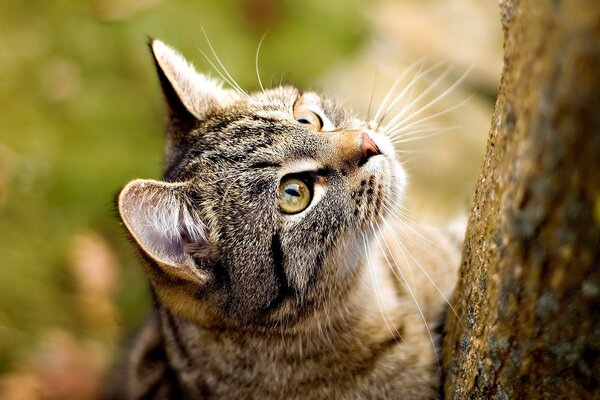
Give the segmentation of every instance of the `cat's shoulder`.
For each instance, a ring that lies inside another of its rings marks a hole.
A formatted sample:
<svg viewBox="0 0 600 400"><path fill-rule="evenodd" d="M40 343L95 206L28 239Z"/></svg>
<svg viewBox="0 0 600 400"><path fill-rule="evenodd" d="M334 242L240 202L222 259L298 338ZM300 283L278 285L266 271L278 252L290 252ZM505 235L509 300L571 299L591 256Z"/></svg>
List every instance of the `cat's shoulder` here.
<svg viewBox="0 0 600 400"><path fill-rule="evenodd" d="M158 312L154 310L145 320L131 337L120 359L109 380L110 384L104 388L104 399L108 400L155 399L153 400L180 398L180 392L174 372L170 366L166 355L164 339Z"/></svg>

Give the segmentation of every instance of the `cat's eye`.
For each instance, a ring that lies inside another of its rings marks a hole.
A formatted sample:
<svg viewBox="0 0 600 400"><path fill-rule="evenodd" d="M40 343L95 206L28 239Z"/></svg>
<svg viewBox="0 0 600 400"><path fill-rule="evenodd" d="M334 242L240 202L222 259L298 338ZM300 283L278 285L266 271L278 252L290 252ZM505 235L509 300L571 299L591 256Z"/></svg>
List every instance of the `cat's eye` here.
<svg viewBox="0 0 600 400"><path fill-rule="evenodd" d="M313 129L320 131L323 125L322 119L315 113L311 111L300 109L294 109L294 117L298 123L305 125L309 125Z"/></svg>
<svg viewBox="0 0 600 400"><path fill-rule="evenodd" d="M282 181L279 187L279 204L280 208L284 213L291 214L295 214L300 212L307 208L311 200L311 192L306 183L299 179L295 178L287 178Z"/></svg>

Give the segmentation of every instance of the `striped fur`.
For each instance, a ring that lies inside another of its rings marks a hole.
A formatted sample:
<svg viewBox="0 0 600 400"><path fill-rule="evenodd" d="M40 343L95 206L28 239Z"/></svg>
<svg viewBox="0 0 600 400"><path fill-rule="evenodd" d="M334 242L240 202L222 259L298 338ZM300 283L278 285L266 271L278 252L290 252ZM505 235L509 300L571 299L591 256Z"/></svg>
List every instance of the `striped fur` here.
<svg viewBox="0 0 600 400"><path fill-rule="evenodd" d="M136 180L128 184L118 196L119 213L140 254L155 296L155 310L124 352L106 390L106 399L343 399L436 398L439 377L434 326L453 287L459 252L445 233L391 221L389 212L402 198L406 184L405 174L388 139L330 99L285 86L249 94L226 88L196 73L182 57L159 41L151 45L168 108L166 167L164 181ZM281 178L290 174L308 177L315 189L310 207L294 216L280 212L276 195ZM300 105L318 113L327 131L317 132L295 121L292 111ZM361 159L361 133L367 131L382 153L367 160Z"/></svg>

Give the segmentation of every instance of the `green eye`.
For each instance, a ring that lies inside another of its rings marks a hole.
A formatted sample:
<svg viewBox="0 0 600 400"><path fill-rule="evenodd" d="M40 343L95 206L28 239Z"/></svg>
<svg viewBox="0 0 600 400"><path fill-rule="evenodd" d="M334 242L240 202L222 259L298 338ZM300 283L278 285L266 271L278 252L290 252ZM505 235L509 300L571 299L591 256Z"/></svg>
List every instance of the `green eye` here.
<svg viewBox="0 0 600 400"><path fill-rule="evenodd" d="M279 187L279 206L284 213L293 214L303 211L310 204L311 196L310 190L304 182L296 178L289 178L282 181Z"/></svg>

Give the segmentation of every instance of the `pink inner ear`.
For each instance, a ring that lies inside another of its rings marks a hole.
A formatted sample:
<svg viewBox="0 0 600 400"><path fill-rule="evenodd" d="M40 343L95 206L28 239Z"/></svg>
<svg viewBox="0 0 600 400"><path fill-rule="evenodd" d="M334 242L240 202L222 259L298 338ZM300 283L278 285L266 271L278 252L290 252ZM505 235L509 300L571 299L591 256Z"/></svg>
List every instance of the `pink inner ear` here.
<svg viewBox="0 0 600 400"><path fill-rule="evenodd" d="M191 211L172 186L173 184L154 182L135 181L126 187L120 195L119 206L123 219L133 236L145 252L159 261L168 264L182 264L189 256L186 252L186 245L190 243L201 245L207 241L206 232L206 227L196 215Z"/></svg>

